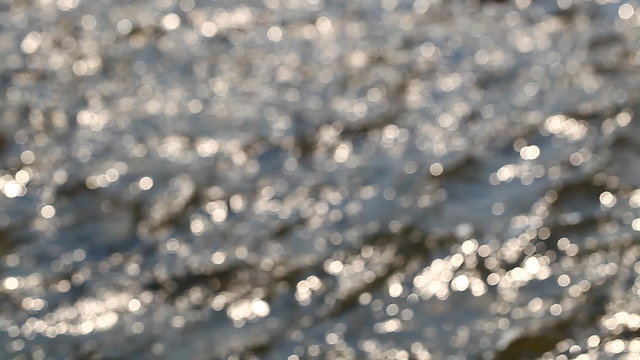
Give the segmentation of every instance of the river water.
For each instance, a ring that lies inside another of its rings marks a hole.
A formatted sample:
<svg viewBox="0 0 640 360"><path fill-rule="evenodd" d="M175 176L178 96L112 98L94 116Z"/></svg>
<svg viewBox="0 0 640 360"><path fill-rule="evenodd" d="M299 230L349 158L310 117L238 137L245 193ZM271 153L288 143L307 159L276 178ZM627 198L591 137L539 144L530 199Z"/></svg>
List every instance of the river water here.
<svg viewBox="0 0 640 360"><path fill-rule="evenodd" d="M3 0L0 9L0 359L518 359L635 359L640 357L640 242L640 127L637 121L640 73L640 12L637 1L520 0L505 2L462 0L266 0L262 2L171 0L147 1Z"/></svg>

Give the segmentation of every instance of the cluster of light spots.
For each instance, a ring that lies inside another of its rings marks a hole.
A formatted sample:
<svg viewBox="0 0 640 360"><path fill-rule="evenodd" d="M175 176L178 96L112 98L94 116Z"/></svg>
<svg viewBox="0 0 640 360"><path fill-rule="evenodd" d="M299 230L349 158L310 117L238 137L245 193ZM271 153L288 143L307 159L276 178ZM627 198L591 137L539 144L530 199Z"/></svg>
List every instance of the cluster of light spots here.
<svg viewBox="0 0 640 360"><path fill-rule="evenodd" d="M384 333L391 333L398 332L402 330L402 325L403 325L401 320L396 318L393 318L388 320L374 324L374 328L373 328L375 332L383 334Z"/></svg>
<svg viewBox="0 0 640 360"><path fill-rule="evenodd" d="M520 155L522 159L527 160L532 160L537 159L540 154L540 150L538 146L534 145L528 145L530 146L525 146L520 149Z"/></svg>
<svg viewBox="0 0 640 360"><path fill-rule="evenodd" d="M489 182L493 185L497 185L503 182L510 182L517 178L525 185L531 184L536 179L542 178L545 174L545 167L541 165L532 166L525 164L505 164L489 176ZM540 153L535 150L527 150L527 152L523 155L525 160L532 160L538 157ZM532 147L524 147L530 149Z"/></svg>
<svg viewBox="0 0 640 360"><path fill-rule="evenodd" d="M72 66L72 70L76 76L87 76L95 74L102 66L102 59L98 56L94 55L90 55L83 59L79 59L73 62ZM101 129L107 122L105 118L100 118L102 119L94 120L88 123L89 126L92 130L97 131Z"/></svg>
<svg viewBox="0 0 640 360"><path fill-rule="evenodd" d="M235 29L241 29L246 28L253 24L255 18L254 9L246 6L239 6L229 10L230 9L216 11L211 20L217 25L220 30Z"/></svg>
<svg viewBox="0 0 640 360"><path fill-rule="evenodd" d="M255 320L267 316L270 311L270 307L268 303L260 298L250 300L248 299L240 300L231 304L227 308L227 315L233 320L242 325L246 320Z"/></svg>
<svg viewBox="0 0 640 360"><path fill-rule="evenodd" d="M574 256L578 253L579 249L579 248L576 244L572 243L571 242L568 238L564 237L560 238L557 242L558 249L564 252L569 256Z"/></svg>
<svg viewBox="0 0 640 360"><path fill-rule="evenodd" d="M627 341L620 339L615 339L604 343L603 347L605 352L609 355L614 355L619 354L623 352L627 349Z"/></svg>
<svg viewBox="0 0 640 360"><path fill-rule="evenodd" d="M487 288L485 282L472 272L457 274L456 276L455 271L464 263L464 256L460 253L444 259L436 259L432 263L413 279L414 291L416 294L425 299L429 299L434 296L441 300L447 299L450 293L449 289L460 292L470 290L474 296L480 296L484 294Z"/></svg>
<svg viewBox="0 0 640 360"><path fill-rule="evenodd" d="M462 85L462 79L461 75L457 73L453 73L439 79L437 83L439 89L445 92L450 92L456 89Z"/></svg>
<svg viewBox="0 0 640 360"><path fill-rule="evenodd" d="M105 331L111 329L120 319L119 313L124 310L137 311L141 306L140 300L132 299L127 293L108 297L103 300L93 299L86 299L78 301L72 306L66 306L60 307L48 314L45 319L29 318L20 329L24 336L30 336L34 334L42 334L48 337L53 338L59 335L86 335L95 331ZM41 309L46 306L46 302L40 299L28 297L23 300L22 305L34 311ZM150 294L146 294L142 297L147 302L151 301Z"/></svg>
<svg viewBox="0 0 640 360"><path fill-rule="evenodd" d="M624 311L620 311L613 314L609 315L603 317L600 321L604 327L609 331L615 334L619 334L625 330L636 332L640 327L640 315Z"/></svg>
<svg viewBox="0 0 640 360"><path fill-rule="evenodd" d="M569 158L569 162L574 166L579 166L581 165L591 157L591 155L588 149L582 149L579 151L571 154Z"/></svg>
<svg viewBox="0 0 640 360"><path fill-rule="evenodd" d="M125 174L128 170L128 166L123 162L117 162L113 167L109 168L103 173L95 175L91 175L86 178L85 183L88 189L93 190L99 188L105 188L115 183L120 179L121 175Z"/></svg>
<svg viewBox="0 0 640 360"><path fill-rule="evenodd" d="M341 261L337 260L327 260L325 263L325 269L329 274L336 275L342 272L344 265Z"/></svg>
<svg viewBox="0 0 640 360"><path fill-rule="evenodd" d="M320 290L322 286L321 280L316 276L312 275L301 281L297 283L296 287L295 298L301 305L305 306L310 303L313 292Z"/></svg>
<svg viewBox="0 0 640 360"><path fill-rule="evenodd" d="M164 158L168 158L173 161L177 161L183 159L189 159L192 153L191 152L190 141L187 137L181 136L166 136L162 141L157 150L158 155Z"/></svg>
<svg viewBox="0 0 640 360"><path fill-rule="evenodd" d="M207 138L202 138L197 140L196 145L196 149L199 156L204 157L210 157L216 154L220 147L219 143L215 139Z"/></svg>
<svg viewBox="0 0 640 360"><path fill-rule="evenodd" d="M562 138L566 138L571 141L577 141L583 139L586 135L589 127L585 121L579 120L561 115L554 115L548 118L547 118L544 124L544 129L552 134Z"/></svg>
<svg viewBox="0 0 640 360"><path fill-rule="evenodd" d="M489 283L492 284L497 284L499 289L504 292L503 294L508 297L514 295L518 288L526 285L531 281L535 279L542 280L549 278L552 274L551 269L549 266L550 261L548 257L544 256L534 256L526 259L522 265L505 272L504 275L494 277L490 276Z"/></svg>
<svg viewBox="0 0 640 360"><path fill-rule="evenodd" d="M44 354L37 336L80 335L111 329L106 335L93 334L98 344L123 329L137 335L165 321L164 335L149 347L154 357L180 350L161 343L191 323L190 331L225 332L229 327L205 311L226 311L234 326L296 324L280 335L295 343L290 360L308 357L356 358L351 342L369 355L393 359L485 356L520 335L519 324L533 319L533 326L571 318L586 292L618 272L628 274L637 252L627 225L640 232L640 217L620 204L640 209L640 193L612 156L608 165L601 147L625 138L615 130L633 124L631 109L612 115L609 111L634 100L628 86L610 76L639 62L630 42L637 21L636 4L601 1L587 8L623 19L608 27L615 39L606 38L606 52L624 62L604 72L590 61L597 51L600 31L590 31L592 15L571 0L558 0L549 6L523 0L507 5L484 1L470 10L450 2L381 0L372 4L359 4L344 14L328 1L265 0L263 5L209 5L188 0L155 3L152 12L130 15L128 7L107 16L71 13L70 31L46 24L67 22L61 11L47 12L45 27L32 31L31 5L10 8L7 65L14 73L7 81L7 135L18 127L6 152L8 169L0 174L0 194L15 199L0 217L0 248L22 237L19 226L57 240L38 247L20 243L11 255L0 254L3 265L11 268L0 283L26 323L8 327L11 340L6 349ZM561 341L555 351L574 356L587 348L616 355L640 346L614 337L638 329L637 316L616 299L594 323L601 333L581 342ZM571 189L558 188L566 179L589 180L593 169L608 191L597 195L605 214L591 231L589 209L573 209ZM480 21L432 32L446 23L429 20L449 12ZM345 337L346 326L328 329L320 319L328 308L355 325ZM411 228L444 233L446 240L419 239L406 235ZM238 336L228 357L242 358L252 336ZM65 12L80 6L79 0L55 0L32 6L53 6ZM457 326L446 317L455 310L471 317L468 324ZM291 314L269 306L295 296ZM513 141L514 151L492 155L501 140ZM581 33L576 52L557 47ZM118 158L141 171L131 176L113 161ZM419 327L434 314L443 315L442 325ZM73 101L46 84L60 85L77 95ZM361 307L343 313L342 302L355 299ZM120 251L105 260L97 260L103 247ZM550 287L554 295L522 288L526 285ZM34 275L41 258L52 274ZM398 333L384 340L364 338L372 331L376 334ZM475 312L475 295L492 304ZM474 162L460 174L456 158ZM600 133L594 127L593 114L603 119ZM87 188L104 190L75 193L84 180ZM571 115L548 115L549 109L561 109ZM75 232L101 228L88 238ZM23 216L20 204L36 204ZM624 48L631 56L617 56L616 47ZM598 248L612 239L615 250ZM0 151L5 154L5 136L0 133ZM554 187L535 203L543 187ZM277 345L266 356L282 356ZM412 251L424 241L429 251ZM578 100L562 95L577 90ZM167 173L181 174L167 184ZM131 286L130 294L111 293ZM392 236L377 243L379 233ZM471 190L488 196L467 196Z"/></svg>
<svg viewBox="0 0 640 360"><path fill-rule="evenodd" d="M402 143L407 141L409 137L409 133L407 129L400 128L396 125L388 125L383 128L381 136L382 146L390 149L398 142Z"/></svg>
<svg viewBox="0 0 640 360"><path fill-rule="evenodd" d="M468 276L463 274L464 275L459 275L454 278L451 283L451 288L455 291L464 291L468 289L470 284L470 281Z"/></svg>
<svg viewBox="0 0 640 360"><path fill-rule="evenodd" d="M8 198L13 198L25 196L27 192L27 189L25 185L17 181L9 176L4 177L0 178L0 188L3 194Z"/></svg>
<svg viewBox="0 0 640 360"><path fill-rule="evenodd" d="M108 124L109 120L108 114L104 112L99 112L88 110L82 110L78 112L77 117L76 117L78 124L89 127L92 131L100 131ZM79 73L81 71L83 75L87 70L86 68L80 68L78 64L74 63L74 72Z"/></svg>
<svg viewBox="0 0 640 360"><path fill-rule="evenodd" d="M22 300L21 304L22 308L28 311L35 312L39 311L43 309L44 309L47 304L43 299L37 298L27 297Z"/></svg>

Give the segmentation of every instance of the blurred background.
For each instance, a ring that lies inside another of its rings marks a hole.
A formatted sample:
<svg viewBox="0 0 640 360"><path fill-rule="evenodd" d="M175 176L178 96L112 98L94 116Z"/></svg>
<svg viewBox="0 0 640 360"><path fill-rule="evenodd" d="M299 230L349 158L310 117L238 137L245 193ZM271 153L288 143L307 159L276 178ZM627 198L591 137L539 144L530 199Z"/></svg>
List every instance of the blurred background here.
<svg viewBox="0 0 640 360"><path fill-rule="evenodd" d="M475 0L270 0L245 2L225 0L1 0L0 11L0 359L198 359L396 359L400 360L633 359L640 358L640 129L637 119L640 94L640 13L638 1L598 0L483 1Z"/></svg>

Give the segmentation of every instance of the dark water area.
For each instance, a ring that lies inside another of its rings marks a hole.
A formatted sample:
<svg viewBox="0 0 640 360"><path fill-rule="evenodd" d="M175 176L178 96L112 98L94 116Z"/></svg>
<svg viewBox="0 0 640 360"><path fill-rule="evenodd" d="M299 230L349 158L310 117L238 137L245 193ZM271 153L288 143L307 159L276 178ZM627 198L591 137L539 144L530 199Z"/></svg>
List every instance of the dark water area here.
<svg viewBox="0 0 640 360"><path fill-rule="evenodd" d="M1 0L0 9L0 359L254 359L579 360L640 358L640 124L640 2L607 0L579 1L370 0L159 1Z"/></svg>

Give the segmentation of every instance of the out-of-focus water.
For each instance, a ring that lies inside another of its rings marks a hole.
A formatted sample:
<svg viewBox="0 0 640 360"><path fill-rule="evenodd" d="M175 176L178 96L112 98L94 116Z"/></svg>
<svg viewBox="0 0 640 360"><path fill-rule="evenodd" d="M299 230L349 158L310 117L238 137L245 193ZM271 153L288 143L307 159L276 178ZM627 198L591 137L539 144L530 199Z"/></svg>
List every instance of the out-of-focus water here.
<svg viewBox="0 0 640 360"><path fill-rule="evenodd" d="M173 0L148 1L2 0L0 12L0 359L496 359L637 359L640 355L640 242L640 127L637 122L640 76L640 10L638 1L519 0L507 2L460 0L267 0L260 2Z"/></svg>

